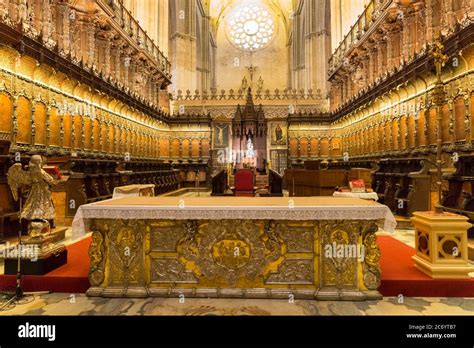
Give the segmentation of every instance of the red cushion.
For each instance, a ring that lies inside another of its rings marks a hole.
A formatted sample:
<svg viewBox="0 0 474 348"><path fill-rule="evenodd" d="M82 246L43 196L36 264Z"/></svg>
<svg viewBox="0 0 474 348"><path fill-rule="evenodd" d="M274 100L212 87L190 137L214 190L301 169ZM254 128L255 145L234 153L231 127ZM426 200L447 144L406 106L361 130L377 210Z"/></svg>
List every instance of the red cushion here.
<svg viewBox="0 0 474 348"><path fill-rule="evenodd" d="M235 178L235 191L252 191L254 187L254 175L252 171L248 170L240 170L236 173Z"/></svg>

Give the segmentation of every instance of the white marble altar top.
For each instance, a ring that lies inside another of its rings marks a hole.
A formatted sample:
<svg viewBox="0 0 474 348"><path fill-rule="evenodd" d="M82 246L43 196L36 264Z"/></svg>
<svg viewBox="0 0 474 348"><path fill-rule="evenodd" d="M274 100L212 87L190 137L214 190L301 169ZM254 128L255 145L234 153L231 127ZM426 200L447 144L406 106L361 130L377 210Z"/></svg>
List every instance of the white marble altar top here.
<svg viewBox="0 0 474 348"><path fill-rule="evenodd" d="M87 231L88 220L95 218L110 219L246 219L302 220L375 220L385 231L393 231L396 226L396 220L388 207L372 201L347 197L200 197L124 197L80 206L73 221L73 235L81 236Z"/></svg>

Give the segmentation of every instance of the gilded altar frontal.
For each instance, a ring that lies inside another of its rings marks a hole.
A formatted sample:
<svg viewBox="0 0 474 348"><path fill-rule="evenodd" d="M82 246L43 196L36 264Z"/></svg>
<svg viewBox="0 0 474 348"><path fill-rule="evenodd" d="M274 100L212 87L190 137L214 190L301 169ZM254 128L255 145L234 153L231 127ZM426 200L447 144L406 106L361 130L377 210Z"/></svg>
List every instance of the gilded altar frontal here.
<svg viewBox="0 0 474 348"><path fill-rule="evenodd" d="M472 326L448 321L455 315L474 317L474 0L0 0L0 328L3 314L23 320L23 315L93 316L179 316L212 315L260 316L319 315L367 316L442 315L448 318L441 329L429 325L387 329L382 320L368 323L356 320L345 325L347 333L334 335L334 339L348 345L351 329L364 345L379 334L378 341L426 342L440 334L439 342L454 345L473 335L463 329ZM14 323L14 339L4 343L24 345L30 339L50 339L59 345L72 327L87 330L74 344L90 344L90 337L98 337L96 343L140 344L141 334L131 342L120 339L120 332L155 332L195 344L195 325L183 325L191 331L184 334L158 322L151 328L121 327L116 320L113 335L104 335L103 325L63 325L39 327L34 321ZM296 328L302 332L318 329L322 336L331 330L324 321ZM255 324L238 332L240 338L262 326ZM284 339L286 331L275 324L271 329ZM227 331L216 324L212 333ZM429 336L408 336L414 332Z"/></svg>
<svg viewBox="0 0 474 348"><path fill-rule="evenodd" d="M89 277L92 287L87 291L90 296L176 296L180 294L191 297L286 298L329 299L334 298L355 300L380 297L376 290L380 284L380 270L378 264L380 252L372 237L375 230L370 222L328 221L319 223L310 221L238 220L187 220L183 222L168 220L141 220L130 222L99 219L94 221L91 248L89 252L92 262ZM347 257L343 254L322 254L321 244L348 246L351 242L356 247L360 241L359 247L366 249L368 254L365 262L357 262L356 258Z"/></svg>

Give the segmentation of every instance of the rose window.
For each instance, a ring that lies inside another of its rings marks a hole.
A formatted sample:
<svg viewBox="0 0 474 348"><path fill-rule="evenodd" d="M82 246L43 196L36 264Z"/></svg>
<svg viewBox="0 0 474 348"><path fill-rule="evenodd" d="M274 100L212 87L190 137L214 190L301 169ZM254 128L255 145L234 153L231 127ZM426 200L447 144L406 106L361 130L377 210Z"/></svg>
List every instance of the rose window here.
<svg viewBox="0 0 474 348"><path fill-rule="evenodd" d="M255 51L268 45L273 37L275 24L273 19L268 10L258 5L247 5L235 9L230 15L228 19L228 30L230 41L239 48L248 51Z"/></svg>

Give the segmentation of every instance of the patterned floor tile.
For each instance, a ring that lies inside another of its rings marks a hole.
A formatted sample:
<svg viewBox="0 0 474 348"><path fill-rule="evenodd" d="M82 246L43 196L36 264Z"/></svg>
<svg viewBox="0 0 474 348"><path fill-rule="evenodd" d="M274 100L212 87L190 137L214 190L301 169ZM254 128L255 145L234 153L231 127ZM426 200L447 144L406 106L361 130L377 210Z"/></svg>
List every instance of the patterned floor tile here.
<svg viewBox="0 0 474 348"><path fill-rule="evenodd" d="M474 298L404 298L402 304L397 297L387 297L379 301L354 302L350 301L317 301L303 300L289 301L285 300L233 299L185 299L184 303L178 298L149 298L145 299L105 298L90 298L82 294L47 294L24 301L11 309L0 311L0 315L148 315L165 315L194 316L211 315L228 316L237 315L241 316L296 315L321 315L325 316L340 315L450 315L474 315Z"/></svg>

